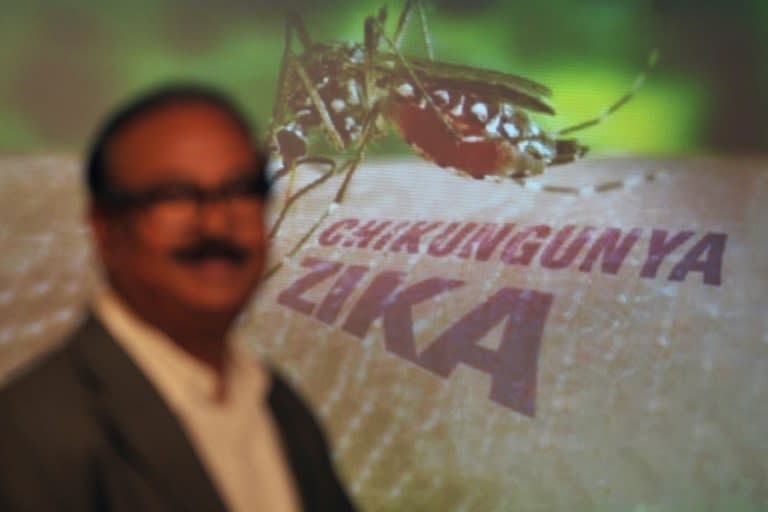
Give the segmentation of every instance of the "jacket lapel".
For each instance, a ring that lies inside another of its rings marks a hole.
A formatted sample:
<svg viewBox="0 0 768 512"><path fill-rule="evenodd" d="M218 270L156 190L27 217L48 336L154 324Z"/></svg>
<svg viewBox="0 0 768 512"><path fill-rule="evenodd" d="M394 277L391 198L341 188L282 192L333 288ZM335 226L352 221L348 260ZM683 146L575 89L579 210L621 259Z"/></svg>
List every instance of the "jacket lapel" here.
<svg viewBox="0 0 768 512"><path fill-rule="evenodd" d="M172 509L224 511L224 506L180 424L150 382L98 321L92 315L73 337L71 347L76 368L87 390L91 391L95 415L101 423L112 446L118 454L138 469L157 490L173 505Z"/></svg>
<svg viewBox="0 0 768 512"><path fill-rule="evenodd" d="M268 397L268 403L279 431L284 453L291 469L304 510L309 511L323 511L345 512L354 510L354 506L336 475L330 456L327 443L321 428L307 406L275 369L271 368L272 384Z"/></svg>

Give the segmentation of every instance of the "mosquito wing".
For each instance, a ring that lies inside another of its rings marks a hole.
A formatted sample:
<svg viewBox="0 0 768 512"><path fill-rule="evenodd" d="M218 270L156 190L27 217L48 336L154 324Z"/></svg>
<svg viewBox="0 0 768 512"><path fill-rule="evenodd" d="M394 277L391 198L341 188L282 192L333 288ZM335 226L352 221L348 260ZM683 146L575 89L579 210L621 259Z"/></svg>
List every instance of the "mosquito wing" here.
<svg viewBox="0 0 768 512"><path fill-rule="evenodd" d="M538 96L550 97L553 93L547 86L521 76L502 72L462 65L420 58L408 57L408 61L416 70L427 73L444 76L448 78L453 77L475 80L504 85Z"/></svg>
<svg viewBox="0 0 768 512"><path fill-rule="evenodd" d="M454 90L459 89L465 93L473 93L489 101L493 99L509 103L522 108L535 112L553 115L556 111L543 99L551 96L551 90L546 86L521 76L490 70L432 60L410 57L405 57L405 62L410 69L425 85L430 84L430 88L446 88ZM387 64L400 69L399 75L404 74L408 77L408 72L402 64L398 65L391 60L392 56L387 56Z"/></svg>

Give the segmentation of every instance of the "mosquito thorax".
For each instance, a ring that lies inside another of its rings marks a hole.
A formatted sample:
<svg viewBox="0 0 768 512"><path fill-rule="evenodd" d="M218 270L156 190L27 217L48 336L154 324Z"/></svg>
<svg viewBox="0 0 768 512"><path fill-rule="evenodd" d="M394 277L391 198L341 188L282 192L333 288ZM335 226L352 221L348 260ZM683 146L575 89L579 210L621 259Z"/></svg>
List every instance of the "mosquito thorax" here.
<svg viewBox="0 0 768 512"><path fill-rule="evenodd" d="M364 71L363 64L365 56L362 46L350 43L315 43L310 50L297 57L311 84L310 91L304 79L296 72L289 73L286 77L285 105L287 109L289 122L276 128L277 137L282 139L287 143L288 151L293 155L292 148L302 151L301 156L306 149L307 135L320 129L332 143L340 149L345 148L359 139L362 131L362 125L370 106L364 104ZM293 139L301 139L303 146L298 145ZM278 145L282 145L282 141L278 140Z"/></svg>

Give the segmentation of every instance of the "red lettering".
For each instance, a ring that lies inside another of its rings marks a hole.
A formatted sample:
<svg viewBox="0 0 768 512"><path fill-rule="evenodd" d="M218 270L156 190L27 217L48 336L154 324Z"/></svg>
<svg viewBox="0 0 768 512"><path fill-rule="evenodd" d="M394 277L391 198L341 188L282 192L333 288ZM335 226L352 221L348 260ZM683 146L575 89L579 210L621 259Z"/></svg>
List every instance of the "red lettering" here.
<svg viewBox="0 0 768 512"><path fill-rule="evenodd" d="M346 230L354 228L360 222L356 219L344 219L334 223L322 232L318 238L320 245L327 246L337 245L342 238L342 236L335 231L345 228Z"/></svg>
<svg viewBox="0 0 768 512"><path fill-rule="evenodd" d="M371 220L361 226L352 233L353 237L358 240L357 245L358 248L365 248L390 225L392 224L392 221L387 220L383 221ZM354 239L347 239L344 243L344 247L350 247L356 244Z"/></svg>
<svg viewBox="0 0 768 512"><path fill-rule="evenodd" d="M541 246L541 242L530 242L526 241L530 236L535 234L538 239L542 240L549 236L551 232L551 227L542 224L529 227L513 236L502 251L500 258L505 264L529 265ZM517 249L521 249L519 253Z"/></svg>
<svg viewBox="0 0 768 512"><path fill-rule="evenodd" d="M403 229L410 225L410 221L405 221L400 223L395 226L389 231L385 233L382 237L377 240L373 247L374 250L380 250L396 236Z"/></svg>
<svg viewBox="0 0 768 512"><path fill-rule="evenodd" d="M553 298L552 294L531 290L512 288L504 288L461 318L438 337L418 358L417 363L443 377L448 377L460 362L491 375L491 400L530 416L535 415L535 399L538 358L543 329ZM494 351L477 344L504 318L506 322L498 350Z"/></svg>
<svg viewBox="0 0 768 512"><path fill-rule="evenodd" d="M609 228L594 242L578 269L584 272L590 272L593 265L602 253L602 257L601 272L608 274L617 274L621 265L629 252L641 235L642 230L637 228L632 229L619 243L622 233L620 229L613 228Z"/></svg>
<svg viewBox="0 0 768 512"><path fill-rule="evenodd" d="M429 224L425 221L419 221L401 235L390 245L389 250L393 252L398 252L402 246L406 246L407 252L413 254L419 252L420 241L420 237L442 225L442 222L434 222Z"/></svg>
<svg viewBox="0 0 768 512"><path fill-rule="evenodd" d="M450 254L467 235L477 227L477 224L472 222L465 224L459 232L448 241L445 240L462 224L458 222L452 222L436 237L433 239L428 248L428 253L433 256L440 257Z"/></svg>
<svg viewBox="0 0 768 512"><path fill-rule="evenodd" d="M719 286L721 283L722 260L725 249L727 235L723 233L708 233L692 248L688 252L676 266L672 270L667 280L676 281L683 281L689 272L694 271L702 272L703 282L706 284Z"/></svg>
<svg viewBox="0 0 768 512"><path fill-rule="evenodd" d="M375 319L382 317L386 345L387 350L410 361L415 361L416 357L413 330L412 306L463 285L463 281L435 277L424 280L398 291L397 289L403 282L405 274L401 272L387 271L378 274L356 303L346 320L342 328L346 331L360 338L365 336Z"/></svg>
<svg viewBox="0 0 768 512"><path fill-rule="evenodd" d="M310 315L315 307L315 304L303 298L302 294L336 273L344 266L340 263L327 261L318 258L308 257L302 261L302 266L310 268L310 272L297 280L291 285L280 293L277 298L277 302L282 305L289 307L299 312Z"/></svg>
<svg viewBox="0 0 768 512"><path fill-rule="evenodd" d="M552 269L560 269L568 267L574 261L578 254L584 246L590 240L591 232L595 229L591 227L585 227L580 232L568 246L564 251L562 255L558 257L557 254L562 245L569 239L576 227L572 225L568 225L560 230L554 239L547 245L542 253L540 260L542 267Z"/></svg>
<svg viewBox="0 0 768 512"><path fill-rule="evenodd" d="M664 230L654 229L652 232L647 259L640 273L641 277L648 278L652 278L656 277L659 267L666 256L690 238L695 233L692 231L681 231L669 240L667 238L668 232Z"/></svg>
<svg viewBox="0 0 768 512"><path fill-rule="evenodd" d="M338 278L320 305L316 313L316 318L328 324L332 324L336 319L341 309L362 278L370 268L363 265L353 265L346 268Z"/></svg>
<svg viewBox="0 0 768 512"><path fill-rule="evenodd" d="M492 223L485 223L462 248L458 256L465 259L470 257L474 251L476 260L481 261L487 261L500 242L511 232L515 224L506 223L499 229L498 224Z"/></svg>

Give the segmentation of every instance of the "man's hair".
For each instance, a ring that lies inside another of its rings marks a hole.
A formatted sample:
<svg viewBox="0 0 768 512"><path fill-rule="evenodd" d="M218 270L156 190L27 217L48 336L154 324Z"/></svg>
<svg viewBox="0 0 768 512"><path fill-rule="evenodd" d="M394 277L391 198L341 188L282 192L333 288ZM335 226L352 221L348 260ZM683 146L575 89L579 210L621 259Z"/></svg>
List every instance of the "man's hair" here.
<svg viewBox="0 0 768 512"><path fill-rule="evenodd" d="M226 95L216 89L196 84L179 83L165 85L154 89L136 98L114 112L105 121L91 143L85 167L85 178L88 191L92 200L106 199L110 195L109 163L108 152L110 144L129 125L144 116L172 105L192 103L200 103L213 106L229 116L243 131L250 138L254 136L252 126L236 103Z"/></svg>

